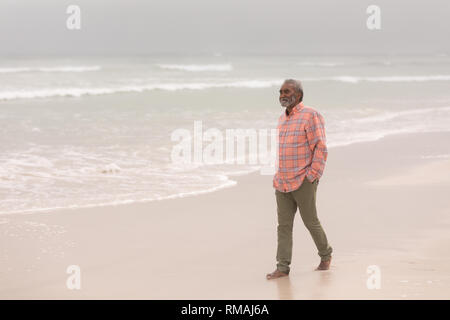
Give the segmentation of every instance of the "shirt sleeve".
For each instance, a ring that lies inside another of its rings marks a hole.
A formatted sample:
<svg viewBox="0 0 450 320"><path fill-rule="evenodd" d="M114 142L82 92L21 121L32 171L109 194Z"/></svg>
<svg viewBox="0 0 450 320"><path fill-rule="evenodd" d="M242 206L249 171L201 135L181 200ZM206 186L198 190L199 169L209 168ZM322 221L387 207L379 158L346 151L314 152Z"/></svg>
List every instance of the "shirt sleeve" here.
<svg viewBox="0 0 450 320"><path fill-rule="evenodd" d="M324 119L322 115L317 112L314 112L311 118L306 127L306 132L307 138L312 155L312 162L310 166L306 170L306 174L307 178L311 181L318 179L322 176L327 158L328 153L326 144L325 125Z"/></svg>

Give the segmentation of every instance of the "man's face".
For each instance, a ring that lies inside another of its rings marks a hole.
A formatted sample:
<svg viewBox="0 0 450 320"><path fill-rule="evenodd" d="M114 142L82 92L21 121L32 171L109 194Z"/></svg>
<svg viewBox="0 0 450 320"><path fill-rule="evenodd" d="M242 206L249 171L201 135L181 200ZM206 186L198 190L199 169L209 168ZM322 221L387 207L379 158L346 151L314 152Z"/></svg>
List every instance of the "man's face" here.
<svg viewBox="0 0 450 320"><path fill-rule="evenodd" d="M281 105L284 107L288 107L295 106L298 101L299 101L301 94L295 90L293 85L289 83L284 83L286 84L283 84L279 92L280 94L279 100Z"/></svg>

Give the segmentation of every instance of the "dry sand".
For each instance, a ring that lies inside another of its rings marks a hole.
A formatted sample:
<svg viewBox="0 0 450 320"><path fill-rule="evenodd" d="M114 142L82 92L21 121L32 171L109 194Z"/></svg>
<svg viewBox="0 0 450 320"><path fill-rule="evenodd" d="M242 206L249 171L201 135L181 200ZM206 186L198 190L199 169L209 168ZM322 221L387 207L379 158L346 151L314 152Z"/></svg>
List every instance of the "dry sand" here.
<svg viewBox="0 0 450 320"><path fill-rule="evenodd" d="M377 141L330 149L326 169L318 188L318 213L334 251L332 267L329 271L313 271L320 261L311 238L297 214L294 229L294 248L290 277L267 281L264 275L275 268L276 235L276 208L271 176L256 174L230 178L238 182L237 186L198 196L145 203L83 209L60 210L44 213L0 215L0 299L243 299L450 299L450 160L432 156L450 154L450 133L425 133L390 136ZM66 286L68 265L78 265L81 269L81 290L69 290ZM380 289L368 289L366 282L369 276L366 268L375 264L380 270Z"/></svg>

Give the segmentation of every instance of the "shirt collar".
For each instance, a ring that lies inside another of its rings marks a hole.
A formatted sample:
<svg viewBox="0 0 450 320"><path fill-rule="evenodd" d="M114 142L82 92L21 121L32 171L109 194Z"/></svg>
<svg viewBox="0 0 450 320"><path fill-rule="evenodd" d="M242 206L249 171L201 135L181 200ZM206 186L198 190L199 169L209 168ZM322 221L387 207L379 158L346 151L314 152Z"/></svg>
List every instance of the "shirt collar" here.
<svg viewBox="0 0 450 320"><path fill-rule="evenodd" d="M285 115L288 116L292 116L294 114L298 112L304 107L303 102L298 103L296 106L294 106L289 114L287 112L287 107L285 110Z"/></svg>

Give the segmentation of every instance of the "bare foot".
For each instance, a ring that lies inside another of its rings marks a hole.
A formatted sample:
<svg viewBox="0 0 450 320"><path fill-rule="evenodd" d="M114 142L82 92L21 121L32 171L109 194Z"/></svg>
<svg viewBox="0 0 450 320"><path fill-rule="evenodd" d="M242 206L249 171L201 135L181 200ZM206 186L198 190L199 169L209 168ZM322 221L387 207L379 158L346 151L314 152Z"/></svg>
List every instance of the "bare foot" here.
<svg viewBox="0 0 450 320"><path fill-rule="evenodd" d="M269 280L278 278L288 276L288 273L286 273L282 272L277 269L278 270L273 271L273 272L266 275L266 279Z"/></svg>
<svg viewBox="0 0 450 320"><path fill-rule="evenodd" d="M329 270L331 262L331 256L330 259L326 261L321 261L319 265L316 269L316 271L318 271Z"/></svg>

